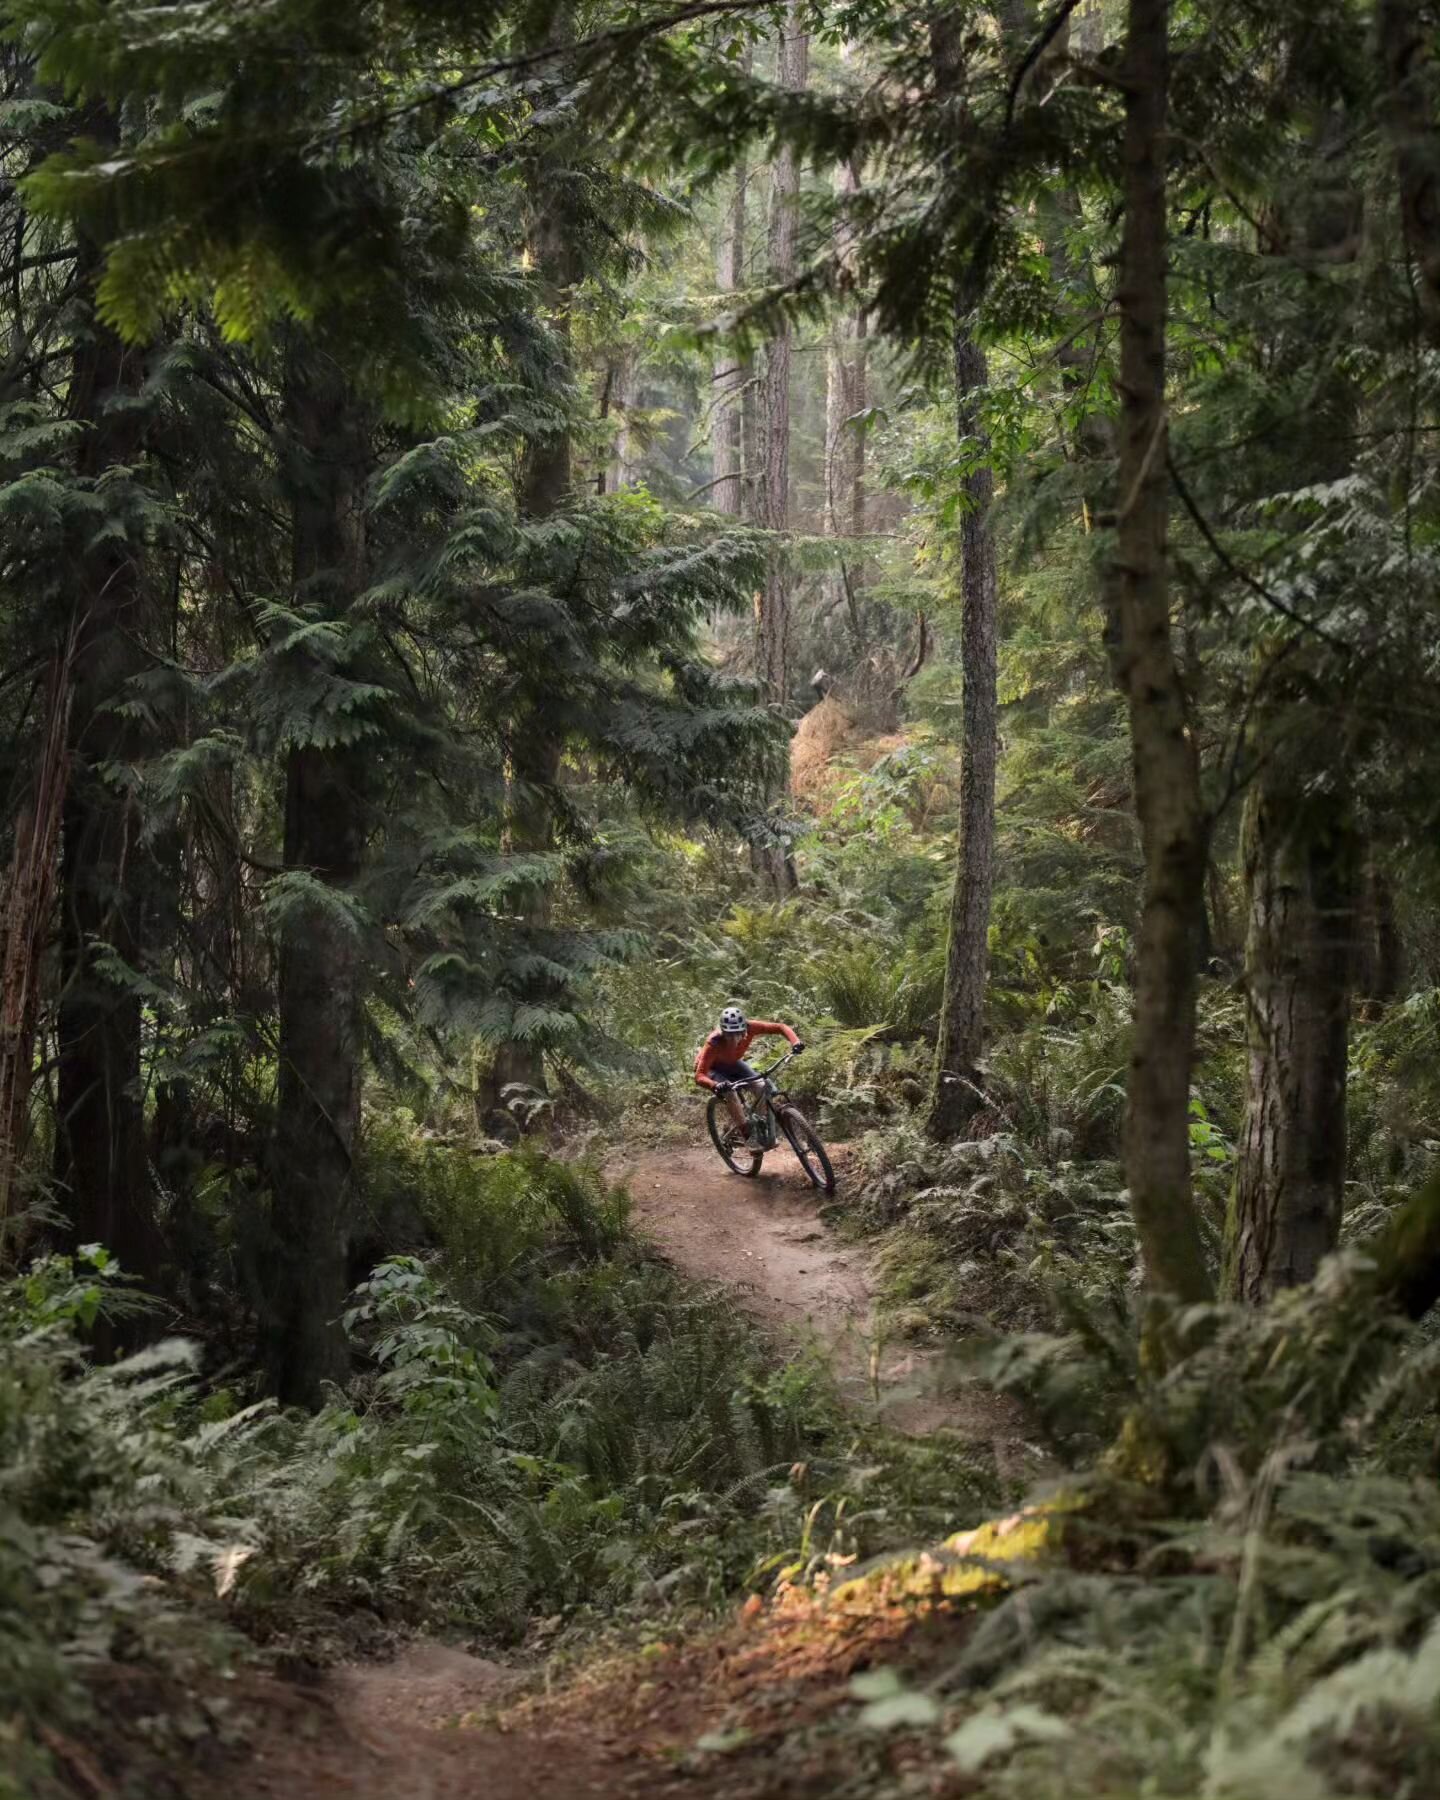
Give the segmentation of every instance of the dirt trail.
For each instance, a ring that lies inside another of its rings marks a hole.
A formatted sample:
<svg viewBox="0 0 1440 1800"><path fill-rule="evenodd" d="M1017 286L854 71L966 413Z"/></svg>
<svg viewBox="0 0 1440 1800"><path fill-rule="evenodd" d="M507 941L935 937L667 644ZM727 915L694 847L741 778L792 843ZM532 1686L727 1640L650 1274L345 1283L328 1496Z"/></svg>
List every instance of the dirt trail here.
<svg viewBox="0 0 1440 1800"><path fill-rule="evenodd" d="M606 1174L627 1184L634 1201L636 1223L679 1268L701 1280L733 1284L747 1310L780 1337L815 1344L832 1360L844 1397L857 1408L877 1408L885 1424L918 1436L946 1426L993 1448L1002 1470L1012 1463L1017 1425L1012 1413L992 1396L946 1384L942 1362L934 1353L900 1342L887 1342L878 1316L875 1270L863 1247L843 1244L820 1220L817 1194L788 1150L768 1155L759 1178L749 1180L730 1173L706 1145L638 1151L610 1160ZM852 1160L844 1145L831 1150L842 1189Z"/></svg>
<svg viewBox="0 0 1440 1800"><path fill-rule="evenodd" d="M392 1662L336 1670L315 1690L276 1686L261 1738L241 1769L195 1794L196 1800L527 1800L537 1794L644 1800L819 1800L833 1791L848 1749L824 1725L848 1700L848 1677L891 1643L922 1654L927 1633L952 1636L960 1621L925 1617L911 1606L828 1610L821 1628L811 1618L769 1614L752 1601L731 1624L677 1646L659 1646L656 1660L586 1671L550 1696L515 1704L521 1677L513 1670L437 1644L417 1643ZM729 1174L707 1145L638 1150L611 1158L606 1172L632 1192L637 1227L688 1275L733 1287L740 1302L781 1341L814 1344L833 1364L842 1392L856 1409L876 1409L888 1425L917 1435L945 1427L991 1447L1002 1470L1019 1454L1017 1421L1005 1406L972 1390L947 1391L938 1358L902 1344L877 1343L875 1276L863 1247L845 1245L820 1220L817 1197L790 1153L772 1155L756 1181ZM741 1730L747 1746L741 1755L707 1753L696 1746ZM948 1774L936 1773L917 1792L957 1794ZM843 1145L833 1153L842 1187L851 1161ZM770 1760L784 1746L784 1773Z"/></svg>
<svg viewBox="0 0 1440 1800"><path fill-rule="evenodd" d="M772 1611L751 1603L709 1633L590 1665L552 1693L518 1699L519 1676L504 1667L433 1643L412 1646L391 1663L360 1665L333 1673L322 1688L305 1690L276 1685L259 1719L262 1735L244 1761L187 1790L187 1800L533 1800L827 1800L856 1773L857 1755L871 1767L873 1793L899 1791L956 1800L969 1790L935 1750L900 1736L862 1742L834 1730L836 1715L855 1706L848 1684L855 1672L899 1655L921 1679L936 1657L950 1657L972 1621L940 1605L931 1610L870 1593L857 1603L832 1602L823 1609L800 1596Z"/></svg>
<svg viewBox="0 0 1440 1800"><path fill-rule="evenodd" d="M274 1689L280 1705L266 1706L262 1736L240 1771L227 1771L203 1792L203 1800L411 1800L530 1800L533 1795L572 1795L618 1800L632 1790L602 1733L582 1730L566 1719L517 1733L497 1726L495 1715L515 1695L516 1672L440 1644L418 1643L390 1662L361 1664L333 1671L319 1690ZM671 1790L651 1785L644 1791L658 1795Z"/></svg>

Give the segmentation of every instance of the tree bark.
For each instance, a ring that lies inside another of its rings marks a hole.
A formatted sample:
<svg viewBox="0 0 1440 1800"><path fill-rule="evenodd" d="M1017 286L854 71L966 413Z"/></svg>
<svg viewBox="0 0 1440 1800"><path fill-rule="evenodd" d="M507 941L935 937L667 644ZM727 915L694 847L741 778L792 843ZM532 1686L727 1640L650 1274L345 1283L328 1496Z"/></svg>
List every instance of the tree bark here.
<svg viewBox="0 0 1440 1800"><path fill-rule="evenodd" d="M754 501L754 521L775 534L785 534L789 525L790 448L790 392L793 332L787 320L780 322L767 346L758 409L763 448ZM791 566L786 544L778 541L770 546L763 583L755 598L754 656L756 677L763 698L773 709L783 709L789 697ZM794 149L785 143L778 151L772 169L769 229L769 274L772 282L781 287L793 279L796 269L799 169ZM789 0L776 45L776 80L783 87L802 91L808 79L808 41L798 0ZM793 857L780 835L767 827L766 839L751 844L752 866L780 896L798 886Z"/></svg>
<svg viewBox="0 0 1440 1800"><path fill-rule="evenodd" d="M964 482L966 506L961 528L963 601L961 645L962 689L960 814L956 870L951 902L945 985L927 1127L930 1136L943 1140L958 1136L983 1103L984 1010L989 971L988 938L993 890L998 729L998 584L992 518L994 479L981 409L988 378L986 357L962 324L957 327L955 353L959 438L976 460Z"/></svg>
<svg viewBox="0 0 1440 1800"><path fill-rule="evenodd" d="M857 304L841 308L832 323L827 361L825 530L836 539L860 540L865 530L865 429L855 421L867 404L867 324L864 307ZM841 549L830 598L836 610L843 606L849 620L853 655L863 655L867 635L862 606L864 572L857 549ZM854 271L854 228L842 213L837 229L837 252L843 268ZM836 171L836 193L842 204L860 190L859 170L847 161Z"/></svg>
<svg viewBox="0 0 1440 1800"><path fill-rule="evenodd" d="M762 383L757 374L756 361L753 355L743 357L739 406L741 423L740 470L740 500L739 515L751 524L763 524L761 482L761 443L765 397Z"/></svg>
<svg viewBox="0 0 1440 1800"><path fill-rule="evenodd" d="M1402 220L1409 250L1415 264L1418 296L1427 334L1432 343L1440 343L1440 90L1433 59L1434 28L1419 0L1377 0L1375 16L1385 104L1384 113L1396 163Z"/></svg>
<svg viewBox="0 0 1440 1800"><path fill-rule="evenodd" d="M1344 797L1309 795L1283 745L1259 772L1247 803L1244 837L1249 924L1246 952L1249 1056L1245 1131L1227 1234L1226 1291L1233 1298L1259 1304L1280 1288L1308 1282L1339 1239L1346 1168L1345 1097L1356 891L1356 842Z"/></svg>
<svg viewBox="0 0 1440 1800"><path fill-rule="evenodd" d="M618 493L632 485L635 462L635 434L631 421L637 386L635 359L632 353L622 350L607 370L600 412L602 420L614 419L614 429L609 448L596 479L595 486L597 494Z"/></svg>
<svg viewBox="0 0 1440 1800"><path fill-rule="evenodd" d="M753 359L736 345L721 351L714 374L716 390L712 424L713 489L710 503L720 512L739 517L746 512L745 498L746 482L753 477L753 466L747 470L744 423L747 400L753 378ZM743 154L736 164L730 198L722 224L717 257L717 288L732 308L747 286L746 247L748 163ZM742 53L740 68L748 75L753 58L748 44Z"/></svg>
<svg viewBox="0 0 1440 1800"><path fill-rule="evenodd" d="M960 1134L983 1103L984 1009L989 972L988 937L993 889L998 728L998 587L993 522L994 477L982 408L988 383L987 359L973 336L973 296L956 292L954 357L959 445L971 464L963 483L965 503L961 526L962 576L962 637L961 792L956 866L949 921L946 976L926 1127L931 1136L942 1141ZM958 20L952 14L931 24L930 43L937 88L954 100L963 94L964 73ZM1001 23L1009 33L1024 25L1008 15Z"/></svg>
<svg viewBox="0 0 1440 1800"><path fill-rule="evenodd" d="M1105 26L1102 0L1084 0L1068 23L1072 47L1075 54L1083 58L1092 58L1103 52L1105 37Z"/></svg>
<svg viewBox="0 0 1440 1800"><path fill-rule="evenodd" d="M73 1244L101 1242L135 1275L155 1274L162 1257L145 1152L141 1090L142 1007L137 989L107 971L105 960L138 970L142 954L146 852L141 848L139 808L118 770L135 761L142 748L140 726L118 709L130 683L143 669L143 582L138 546L119 532L108 532L77 556L72 671L66 755L69 770L62 824L58 1102L55 1173ZM143 451L142 420L133 403L143 380L143 352L125 346L93 313L93 292L102 262L97 248L82 246L86 310L71 368L66 414L85 427L77 451L76 476L90 484L136 463ZM107 117L101 127L114 142L114 127Z"/></svg>
<svg viewBox="0 0 1440 1800"><path fill-rule="evenodd" d="M25 1142L41 996L41 963L51 924L68 769L66 753L72 678L73 639L54 660L47 689L44 735L30 802L16 821L11 867L0 900L0 1267L5 1263L9 1242L6 1230Z"/></svg>
<svg viewBox="0 0 1440 1800"><path fill-rule="evenodd" d="M1125 54L1124 221L1119 274L1122 418L1120 430L1116 540L1105 576L1107 634L1116 682L1128 705L1136 806L1144 860L1143 904L1135 955L1135 1013L1124 1131L1125 1172L1149 1287L1186 1302L1211 1293L1191 1187L1188 1129L1199 947L1202 941L1208 828L1171 631L1167 556L1168 504L1166 384L1167 232L1166 139L1169 77L1168 0L1129 0Z"/></svg>
<svg viewBox="0 0 1440 1800"><path fill-rule="evenodd" d="M793 333L788 321L778 326L766 352L763 401L764 455L758 521L771 531L782 534L789 524L790 443L790 391ZM763 589L756 603L756 671L767 701L782 706L788 697L790 567L782 545L771 552ZM795 150L783 144L773 165L769 244L770 276L775 285L785 285L795 276L799 179ZM798 0L789 0L777 45L777 79L786 89L803 90L808 79L808 36L804 33Z"/></svg>
<svg viewBox="0 0 1440 1800"><path fill-rule="evenodd" d="M337 902L352 892L361 872L367 832L364 753L355 747L305 744L290 749L285 773L283 862L286 870L308 874L335 894L290 908L281 927L278 968L279 1072L272 1174L273 1226L278 1248L270 1282L267 1357L271 1383L282 1402L310 1407L320 1405L325 1384L343 1382L350 1365L340 1318L349 1282L348 1255L354 1225L355 1157L361 1106L364 967L361 943ZM288 353L284 391L285 481L292 517L295 602L342 620L363 585L366 547L364 501L372 454L368 422L360 412L344 372L319 342L295 340Z"/></svg>

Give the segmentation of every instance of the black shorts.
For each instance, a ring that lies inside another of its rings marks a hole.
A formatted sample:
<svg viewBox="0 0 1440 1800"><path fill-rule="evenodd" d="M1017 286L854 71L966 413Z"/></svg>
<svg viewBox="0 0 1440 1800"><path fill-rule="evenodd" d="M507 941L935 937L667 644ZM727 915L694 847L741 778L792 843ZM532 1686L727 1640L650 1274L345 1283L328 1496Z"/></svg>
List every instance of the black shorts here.
<svg viewBox="0 0 1440 1800"><path fill-rule="evenodd" d="M718 1082L732 1082L752 1080L757 1072L747 1063L742 1061L730 1063L712 1063L708 1072L712 1078Z"/></svg>

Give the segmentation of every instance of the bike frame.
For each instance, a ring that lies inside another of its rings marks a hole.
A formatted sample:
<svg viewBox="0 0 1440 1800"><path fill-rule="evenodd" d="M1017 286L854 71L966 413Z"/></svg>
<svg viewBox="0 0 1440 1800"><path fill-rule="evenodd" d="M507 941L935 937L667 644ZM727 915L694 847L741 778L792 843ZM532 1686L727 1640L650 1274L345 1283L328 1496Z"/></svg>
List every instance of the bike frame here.
<svg viewBox="0 0 1440 1800"><path fill-rule="evenodd" d="M780 1091L769 1078L793 1059L796 1052L792 1049L767 1068L749 1078L725 1083L725 1091L758 1088L762 1106L758 1109L752 1105L749 1109L754 1115L758 1110L761 1126L761 1139L756 1147L773 1150L779 1147L779 1136L773 1101Z"/></svg>

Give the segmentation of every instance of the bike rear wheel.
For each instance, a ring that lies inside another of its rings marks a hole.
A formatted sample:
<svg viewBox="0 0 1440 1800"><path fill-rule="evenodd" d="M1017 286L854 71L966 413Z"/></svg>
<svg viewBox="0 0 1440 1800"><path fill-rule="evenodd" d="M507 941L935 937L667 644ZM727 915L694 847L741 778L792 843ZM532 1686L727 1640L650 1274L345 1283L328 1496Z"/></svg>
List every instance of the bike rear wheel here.
<svg viewBox="0 0 1440 1800"><path fill-rule="evenodd" d="M707 1126L716 1151L731 1171L745 1178L753 1178L758 1175L763 1161L763 1152L740 1140L728 1108L722 1099L717 1096L710 1100L707 1107Z"/></svg>
<svg viewBox="0 0 1440 1800"><path fill-rule="evenodd" d="M818 1134L800 1112L791 1106L779 1110L780 1124L796 1156L812 1185L828 1195L834 1194L836 1183L834 1172L825 1148Z"/></svg>

